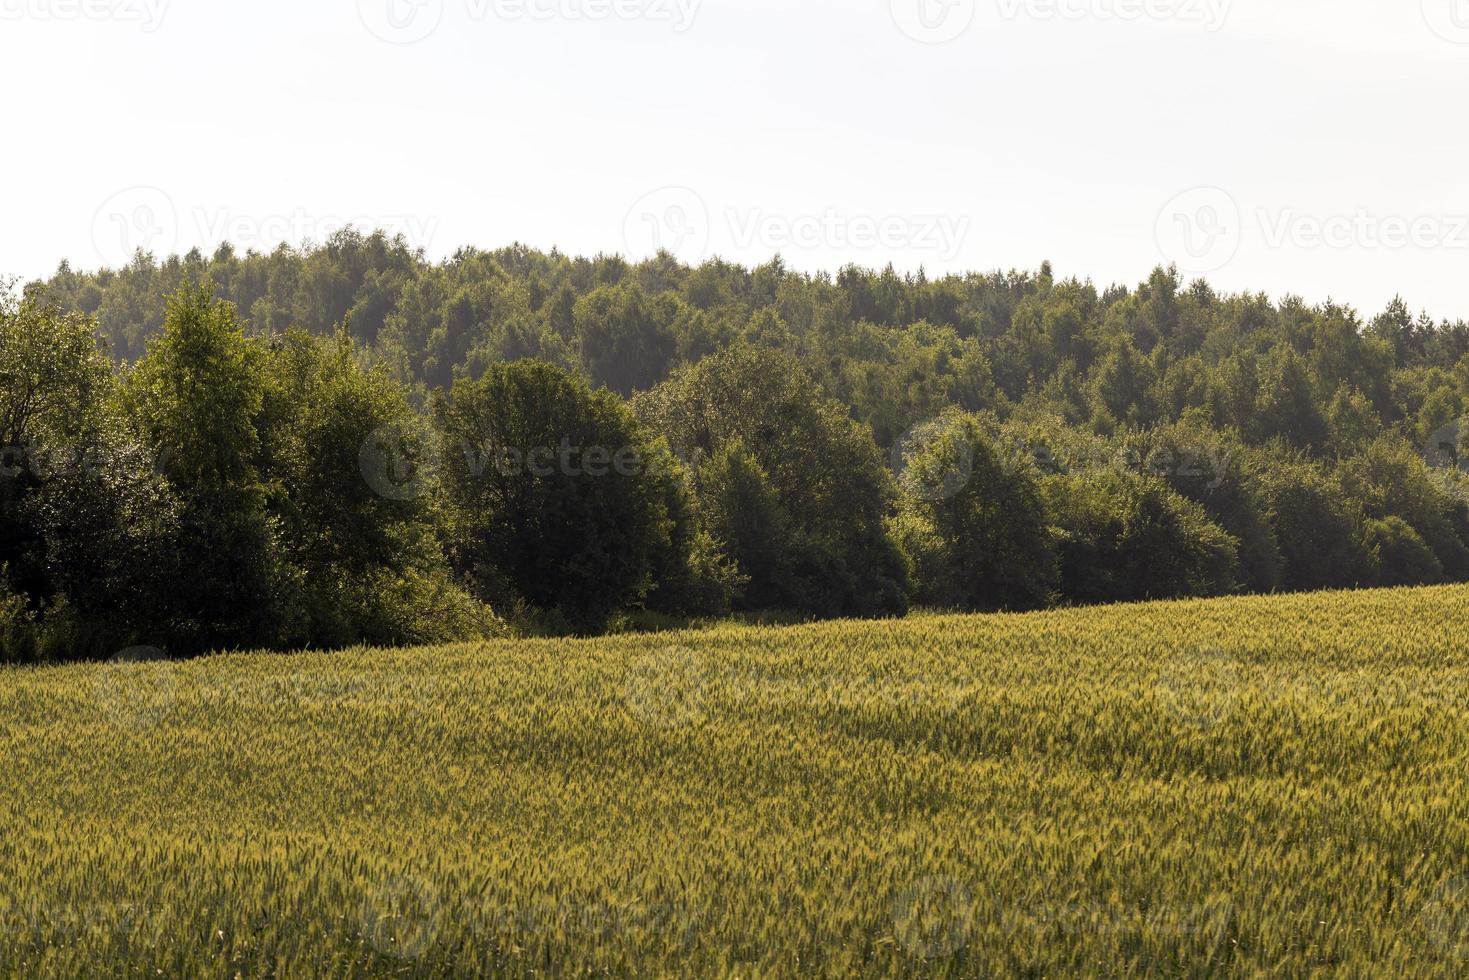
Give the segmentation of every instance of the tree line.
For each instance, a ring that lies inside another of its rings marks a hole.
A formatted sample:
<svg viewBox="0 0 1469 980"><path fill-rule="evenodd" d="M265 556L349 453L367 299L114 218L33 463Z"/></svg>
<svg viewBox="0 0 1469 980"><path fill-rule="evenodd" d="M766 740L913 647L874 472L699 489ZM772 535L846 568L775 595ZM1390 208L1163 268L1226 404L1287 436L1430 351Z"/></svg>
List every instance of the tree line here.
<svg viewBox="0 0 1469 980"><path fill-rule="evenodd" d="M795 274L777 260L760 267L561 256L517 247L430 262L399 240L349 230L305 251L136 258L125 269L58 273L5 295L0 325L0 659L99 657L142 644L180 656L209 650L421 643L525 631L591 634L628 622L766 613L803 617L899 615L912 606L1014 611L1058 604L1469 580L1469 459L1459 421L1469 414L1469 326L1414 317L1400 300L1368 322L1340 304L1223 294L1159 268L1135 289L1056 279L1052 269L937 278L847 267L834 276Z"/></svg>

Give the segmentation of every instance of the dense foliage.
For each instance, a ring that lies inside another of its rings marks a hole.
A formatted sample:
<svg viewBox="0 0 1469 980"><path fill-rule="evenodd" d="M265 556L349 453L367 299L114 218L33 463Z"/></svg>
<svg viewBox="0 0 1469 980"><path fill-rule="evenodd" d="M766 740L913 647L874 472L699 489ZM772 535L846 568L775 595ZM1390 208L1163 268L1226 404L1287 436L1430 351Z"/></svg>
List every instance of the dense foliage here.
<svg viewBox="0 0 1469 980"><path fill-rule="evenodd" d="M607 388L592 392L581 379L542 362L519 361L490 367L481 379L455 384L452 400L439 398L433 418L444 447L444 488L452 509L450 554L480 596L501 607L518 603L555 613L580 631L599 631L611 615L650 591L654 539L670 535L670 521L658 481L657 462L626 404Z"/></svg>
<svg viewBox="0 0 1469 980"><path fill-rule="evenodd" d="M0 820L0 977L510 977L1459 977L1469 961L1469 634L1463 629L1469 586L1040 611L1016 616L955 616L594 638L502 641L430 648L0 670Z"/></svg>
<svg viewBox="0 0 1469 980"><path fill-rule="evenodd" d="M382 642L496 628L488 610L530 629L594 632L625 616L779 612L810 616L898 614L913 604L979 609L1469 580L1469 324L1414 317L1400 300L1369 321L1341 305L1218 293L1159 268L1135 289L1056 279L1052 269L930 278L847 267L834 276L795 274L777 260L761 267L570 257L515 247L430 262L395 239L346 231L308 250L137 258L125 268L81 273L65 266L0 309L0 588L5 658L105 652L129 641L170 649Z"/></svg>
<svg viewBox="0 0 1469 980"><path fill-rule="evenodd" d="M184 654L219 648L337 646L355 642L404 643L480 634L496 628L492 615L458 586L437 539L437 519L426 504L382 496L364 476L359 451L379 429L413 419L402 387L356 361L346 334L315 338L297 330L271 339L246 338L231 307L200 289L184 289L171 299L164 328L139 363L116 373L98 351L87 320L23 302L0 311L0 371L15 382L0 395L13 435L0 483L1 595L11 597L2 659L100 656L142 644Z"/></svg>
<svg viewBox="0 0 1469 980"><path fill-rule="evenodd" d="M709 356L637 399L638 412L652 430L665 434L676 453L690 465L714 535L725 544L749 583L739 603L746 607L795 609L829 616L903 612L906 605L902 560L885 533L883 520L895 496L892 479L868 433L818 387L787 353L739 344Z"/></svg>

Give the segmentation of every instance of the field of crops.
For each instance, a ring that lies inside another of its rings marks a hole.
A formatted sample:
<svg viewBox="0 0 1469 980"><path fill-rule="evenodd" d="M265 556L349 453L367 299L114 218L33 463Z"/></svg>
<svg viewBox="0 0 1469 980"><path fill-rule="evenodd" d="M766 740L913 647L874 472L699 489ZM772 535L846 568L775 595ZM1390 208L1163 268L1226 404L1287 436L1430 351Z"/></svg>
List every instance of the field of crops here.
<svg viewBox="0 0 1469 980"><path fill-rule="evenodd" d="M602 975L633 976L1207 974L1337 972L1459 976L1469 967L1469 591L1461 588L1198 602L1000 617L916 617L897 623L844 623L328 655L226 656L179 665L137 663L0 671L0 974L19 976L145 975Z"/></svg>

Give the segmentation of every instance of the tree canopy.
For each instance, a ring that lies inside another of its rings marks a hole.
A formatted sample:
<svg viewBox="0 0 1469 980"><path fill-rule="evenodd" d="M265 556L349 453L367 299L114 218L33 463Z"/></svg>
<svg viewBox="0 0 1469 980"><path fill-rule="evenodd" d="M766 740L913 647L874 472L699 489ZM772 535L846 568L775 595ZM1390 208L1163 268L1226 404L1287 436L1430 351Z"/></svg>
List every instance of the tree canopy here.
<svg viewBox="0 0 1469 980"><path fill-rule="evenodd" d="M98 656L134 642L182 653L225 647L396 643L514 628L590 632L639 617L778 612L802 616L899 614L913 604L981 609L1469 579L1469 324L1414 315L1401 299L1371 318L1334 302L1223 293L1159 267L1133 288L1058 277L1055 269L931 276L849 266L830 274L794 272L778 259L761 266L561 255L527 248L464 249L437 263L386 235L347 229L310 249L136 257L122 269L59 270L0 303L0 657Z"/></svg>

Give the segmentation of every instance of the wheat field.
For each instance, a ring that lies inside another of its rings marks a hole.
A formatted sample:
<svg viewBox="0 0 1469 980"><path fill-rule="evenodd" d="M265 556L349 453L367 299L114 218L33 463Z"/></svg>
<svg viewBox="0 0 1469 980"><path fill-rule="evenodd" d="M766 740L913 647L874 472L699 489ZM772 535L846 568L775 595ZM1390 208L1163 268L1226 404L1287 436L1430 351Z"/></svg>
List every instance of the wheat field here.
<svg viewBox="0 0 1469 980"><path fill-rule="evenodd" d="M1469 587L1151 604L1015 616L914 616L906 620L620 636L590 641L510 641L419 650L216 657L187 663L135 662L0 671L0 974L11 976L966 976L1333 974L1461 975L1469 965Z"/></svg>

